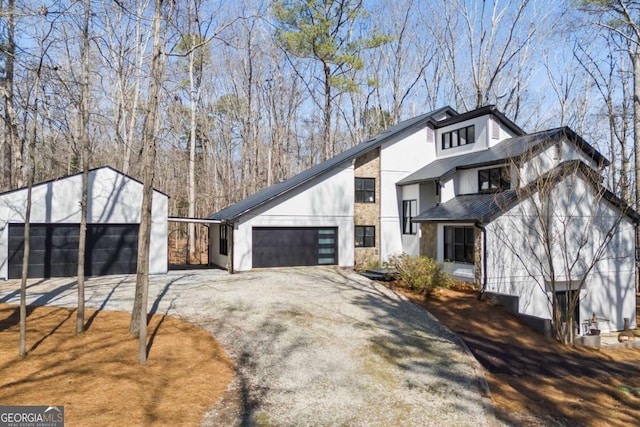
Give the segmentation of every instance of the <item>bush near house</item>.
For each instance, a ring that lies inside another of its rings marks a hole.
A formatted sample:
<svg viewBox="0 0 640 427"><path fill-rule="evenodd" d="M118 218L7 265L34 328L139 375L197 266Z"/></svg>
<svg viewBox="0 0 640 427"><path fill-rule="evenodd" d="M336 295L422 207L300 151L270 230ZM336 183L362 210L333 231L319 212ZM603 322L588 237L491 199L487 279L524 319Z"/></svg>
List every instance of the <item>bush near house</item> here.
<svg viewBox="0 0 640 427"><path fill-rule="evenodd" d="M422 256L413 256L406 254L402 254L390 258L389 263L397 272L398 281L401 285L414 292L418 292L426 297L430 296L434 289L440 287L447 287L451 285L452 281L448 274L443 270L443 266L436 261L430 258Z"/></svg>

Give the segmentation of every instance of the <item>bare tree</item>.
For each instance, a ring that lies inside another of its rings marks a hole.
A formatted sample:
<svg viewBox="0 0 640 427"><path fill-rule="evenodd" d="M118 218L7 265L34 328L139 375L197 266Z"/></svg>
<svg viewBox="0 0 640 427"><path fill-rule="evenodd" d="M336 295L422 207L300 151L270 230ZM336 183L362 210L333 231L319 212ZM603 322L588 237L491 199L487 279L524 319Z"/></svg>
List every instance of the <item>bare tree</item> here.
<svg viewBox="0 0 640 427"><path fill-rule="evenodd" d="M278 25L276 36L284 49L295 57L312 59L318 63L321 70L322 101L315 103L321 107L323 116L322 125L323 150L321 159L324 160L336 154L335 141L332 131L333 102L342 93L357 90L357 83L353 77L353 72L362 70L364 66L361 56L362 50L378 48L389 40L386 36L379 34L359 34L355 29L356 22L366 16L361 0L334 0L330 1L289 2L279 1L273 4L273 13Z"/></svg>
<svg viewBox="0 0 640 427"><path fill-rule="evenodd" d="M442 11L447 27L443 41L446 45L445 65L454 85L457 106L465 111L489 104L494 104L516 121L523 106L525 91L532 62L531 58L541 35L543 35L547 17L538 10L534 14L531 0L521 0L514 2L495 0L488 2L467 2L457 0L446 3Z"/></svg>
<svg viewBox="0 0 640 427"><path fill-rule="evenodd" d="M599 27L605 29L627 41L626 52L629 56L632 65L633 75L633 137L635 192L635 209L640 211L640 87L640 3L633 0L583 0L579 3L582 10L589 14L593 19L593 23ZM640 226L636 230L636 245L640 248ZM637 289L640 290L640 266L638 266L638 276Z"/></svg>
<svg viewBox="0 0 640 427"><path fill-rule="evenodd" d="M540 166L545 162L514 163L509 167L516 171L518 186L514 193L497 193L496 202L503 210L498 218L487 226L488 233L497 240L491 248L488 263L502 276L495 280L503 293L509 293L514 286L520 289L521 306L536 306L536 295L546 298L551 315L554 336L567 344L572 344L575 337L575 314L580 301L595 288L609 283L607 263L617 264L633 253L627 234L634 224L625 219L628 209L622 200L618 198L601 185L598 172L580 161L570 159L545 172ZM563 151L562 145L551 146L550 152ZM538 312L545 312L544 308L538 307ZM631 272L629 279L633 287Z"/></svg>
<svg viewBox="0 0 640 427"><path fill-rule="evenodd" d="M40 54L34 72L35 75L32 88L33 92L31 105L25 106L27 110L31 110L32 116L32 124L27 146L28 162L26 165L27 171L26 175L27 179L27 195L25 213L25 221L23 239L24 242L20 294L20 332L19 355L26 356L26 288L28 276L30 249L30 228L32 201L32 189L34 182L36 163L35 158L36 144L38 137L39 105L40 101L41 79L42 72L47 50L50 44L45 45L45 43L53 31L53 23L48 26L43 26L44 33L40 39L39 44L39 48ZM46 12L42 12L43 17L42 22L45 24Z"/></svg>
<svg viewBox="0 0 640 427"><path fill-rule="evenodd" d="M91 9L91 0L86 0L83 4L83 12L82 31L80 96L78 120L79 137L82 148L82 185L81 208L81 218L79 236L77 273L78 291L78 303L76 321L76 335L84 333L85 295L84 283L85 273L85 260L87 233L88 191L90 156L88 128L89 124L89 50L90 36L89 29Z"/></svg>
<svg viewBox="0 0 640 427"><path fill-rule="evenodd" d="M16 188L23 185L22 173L23 171L23 139L21 139L18 132L15 109L14 88L14 75L16 56L15 26L16 14L16 7L15 0L8 0L7 8L3 10L6 23L6 42L2 44L2 51L4 62L4 72L3 81L0 87L4 103L4 123L5 131L3 160L4 158L4 169L3 174L6 188Z"/></svg>
<svg viewBox="0 0 640 427"><path fill-rule="evenodd" d="M149 261L153 189L155 172L157 119L162 81L164 71L162 38L163 34L162 0L154 0L153 31L153 46L151 66L151 76L143 134L143 195L138 243L137 271L135 296L131 322L129 332L139 337L139 360L141 364L146 364L147 352L146 344L147 330L147 307L149 276Z"/></svg>

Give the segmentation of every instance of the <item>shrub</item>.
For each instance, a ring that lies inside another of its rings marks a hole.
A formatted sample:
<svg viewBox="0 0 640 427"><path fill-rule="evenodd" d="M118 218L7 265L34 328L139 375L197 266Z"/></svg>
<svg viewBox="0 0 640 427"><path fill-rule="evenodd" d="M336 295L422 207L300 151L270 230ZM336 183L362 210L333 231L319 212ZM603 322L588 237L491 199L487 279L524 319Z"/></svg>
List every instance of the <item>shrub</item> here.
<svg viewBox="0 0 640 427"><path fill-rule="evenodd" d="M447 287L451 282L449 275L443 270L443 266L436 261L430 258L422 256L413 256L406 254L394 256L388 262L396 269L398 278L402 285L408 289L419 293L425 296L429 296L436 287Z"/></svg>

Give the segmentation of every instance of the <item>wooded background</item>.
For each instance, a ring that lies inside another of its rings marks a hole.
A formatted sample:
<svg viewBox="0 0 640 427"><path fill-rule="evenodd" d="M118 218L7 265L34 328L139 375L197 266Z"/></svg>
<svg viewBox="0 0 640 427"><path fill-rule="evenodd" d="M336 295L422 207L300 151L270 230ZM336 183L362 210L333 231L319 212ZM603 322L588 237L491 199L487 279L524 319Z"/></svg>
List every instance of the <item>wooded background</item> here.
<svg viewBox="0 0 640 427"><path fill-rule="evenodd" d="M399 121L448 105L461 112L492 103L528 132L568 125L613 160L605 182L619 195L633 203L634 101L634 69L640 69L638 51L640 7L636 1L529 1L309 0L287 1L236 0L222 1L181 0L162 2L162 73L155 144L157 151L154 187L170 195L170 216L204 217L269 185L285 179L359 142ZM91 167L107 165L141 179L143 129L149 111L154 2L122 0L62 1L3 0L0 4L0 82L4 127L0 139L0 191L25 186L30 164L27 147L35 143L34 173L36 182L82 171L83 114L87 115ZM88 61L82 61L83 42L88 36ZM86 4L91 9L88 29L83 24ZM88 102L83 102L83 81L88 87Z"/></svg>

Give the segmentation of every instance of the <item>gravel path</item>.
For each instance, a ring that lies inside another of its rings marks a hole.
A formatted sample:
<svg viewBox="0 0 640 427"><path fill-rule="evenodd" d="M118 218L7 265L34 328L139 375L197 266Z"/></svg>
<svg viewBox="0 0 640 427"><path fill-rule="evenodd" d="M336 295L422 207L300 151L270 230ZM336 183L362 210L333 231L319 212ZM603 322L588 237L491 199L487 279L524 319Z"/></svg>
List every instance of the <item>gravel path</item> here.
<svg viewBox="0 0 640 427"><path fill-rule="evenodd" d="M203 425L247 425L310 426L323 425L382 426L410 425L439 426L480 426L493 424L491 414L487 415L475 372L476 363L449 332L428 313L387 288L351 272L329 268L300 268L263 270L232 275L220 270L173 271L166 275L152 277L149 294L149 307L152 312L165 313L191 321L210 331L222 344L236 365L237 376L224 399L213 406L203 419ZM112 276L89 279L86 284L87 306L101 309L131 311L135 276ZM28 304L74 306L77 291L73 279L31 280L28 291ZM18 303L19 281L0 282L0 302Z"/></svg>

